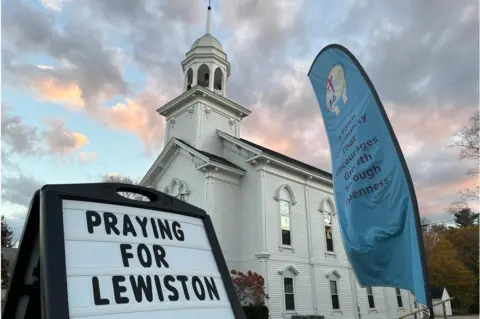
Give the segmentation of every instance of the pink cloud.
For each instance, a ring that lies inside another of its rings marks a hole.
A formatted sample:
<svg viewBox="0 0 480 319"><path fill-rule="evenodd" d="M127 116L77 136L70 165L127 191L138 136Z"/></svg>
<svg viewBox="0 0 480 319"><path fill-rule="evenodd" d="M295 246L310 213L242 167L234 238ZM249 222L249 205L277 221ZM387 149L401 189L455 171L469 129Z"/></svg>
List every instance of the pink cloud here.
<svg viewBox="0 0 480 319"><path fill-rule="evenodd" d="M65 126L65 124L62 119L55 118L55 119L50 118L45 120L48 127L43 133L43 137L51 152L53 153L66 155L69 154L85 145L89 142L87 137L80 133L74 132L70 132Z"/></svg>

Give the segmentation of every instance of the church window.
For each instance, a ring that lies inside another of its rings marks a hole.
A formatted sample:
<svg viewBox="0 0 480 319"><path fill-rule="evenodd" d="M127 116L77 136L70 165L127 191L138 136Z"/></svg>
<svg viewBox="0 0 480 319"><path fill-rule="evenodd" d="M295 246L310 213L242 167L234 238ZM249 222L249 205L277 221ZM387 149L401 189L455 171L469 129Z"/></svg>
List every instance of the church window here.
<svg viewBox="0 0 480 319"><path fill-rule="evenodd" d="M193 71L190 67L189 70L187 72L187 90L191 89L192 88L193 80Z"/></svg>
<svg viewBox="0 0 480 319"><path fill-rule="evenodd" d="M184 188L183 184L180 184L178 190L178 194L177 192L176 198L181 199L182 196L184 192Z"/></svg>
<svg viewBox="0 0 480 319"><path fill-rule="evenodd" d="M198 71L198 75L197 80L199 85L203 87L209 87L210 70L206 64L202 64L199 68Z"/></svg>
<svg viewBox="0 0 480 319"><path fill-rule="evenodd" d="M340 305L339 298L337 281L335 280L330 280L330 288L332 304L332 308L335 310L336 310L340 309Z"/></svg>
<svg viewBox="0 0 480 319"><path fill-rule="evenodd" d="M397 301L398 308L403 308L403 302L401 292L399 288L395 288Z"/></svg>
<svg viewBox="0 0 480 319"><path fill-rule="evenodd" d="M340 273L337 272L339 271L334 270L330 270L325 276L328 280L330 288L331 301L333 310L339 310L340 308L339 292L338 288L338 284L341 277Z"/></svg>
<svg viewBox="0 0 480 319"><path fill-rule="evenodd" d="M279 187L276 191L274 198L279 202L280 228L281 236L281 246L292 246L292 206L296 204L295 195L293 191L289 185L285 184Z"/></svg>
<svg viewBox="0 0 480 319"><path fill-rule="evenodd" d="M174 197L176 197L178 193L178 182L174 179L171 184L170 187L170 195Z"/></svg>
<svg viewBox="0 0 480 319"><path fill-rule="evenodd" d="M214 76L214 89L221 92L222 90L223 77L223 73L221 69L221 68L218 67L215 71Z"/></svg>
<svg viewBox="0 0 480 319"><path fill-rule="evenodd" d="M291 244L291 225L290 221L291 217L290 210L290 204L288 201L284 200L280 200L280 206L281 224L282 240L282 244L290 246Z"/></svg>
<svg viewBox="0 0 480 319"><path fill-rule="evenodd" d="M325 197L321 204L320 212L322 212L324 221L325 248L327 253L334 253L334 230L333 226L334 218L334 213L335 209L332 201L329 197Z"/></svg>
<svg viewBox="0 0 480 319"><path fill-rule="evenodd" d="M169 194L169 195L181 200L186 201L187 201L188 195L190 192L188 186L185 182L180 180L176 178L175 178L171 181L170 185L165 188L165 192Z"/></svg>
<svg viewBox="0 0 480 319"><path fill-rule="evenodd" d="M295 282L296 276L300 273L292 266L287 266L282 269L278 272L281 276L283 283L284 305L285 311L290 312L295 311Z"/></svg>
<svg viewBox="0 0 480 319"><path fill-rule="evenodd" d="M285 306L285 310L288 311L294 311L295 309L294 285L294 279L289 277L285 277L283 278L284 284L284 290Z"/></svg>
<svg viewBox="0 0 480 319"><path fill-rule="evenodd" d="M375 309L375 302L372 287L367 287L366 289L367 293L369 308L371 309Z"/></svg>
<svg viewBox="0 0 480 319"><path fill-rule="evenodd" d="M326 248L328 252L333 252L334 250L333 242L332 223L332 214L329 212L324 212L325 235L326 244Z"/></svg>

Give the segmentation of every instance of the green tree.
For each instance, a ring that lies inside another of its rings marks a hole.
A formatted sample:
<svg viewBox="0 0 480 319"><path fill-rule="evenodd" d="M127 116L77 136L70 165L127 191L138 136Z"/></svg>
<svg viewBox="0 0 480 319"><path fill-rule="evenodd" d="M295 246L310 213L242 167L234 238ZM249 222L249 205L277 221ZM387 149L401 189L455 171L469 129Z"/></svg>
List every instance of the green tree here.
<svg viewBox="0 0 480 319"><path fill-rule="evenodd" d="M1 238L2 248L11 248L13 245L13 231L6 221L5 216L1 215ZM9 276L8 271L9 261L4 258L3 254L1 254L1 282L3 287L7 286L9 281Z"/></svg>
<svg viewBox="0 0 480 319"><path fill-rule="evenodd" d="M478 222L479 214L472 211L469 207L465 207L453 213L454 217L454 221L458 227L469 227L477 224Z"/></svg>
<svg viewBox="0 0 480 319"><path fill-rule="evenodd" d="M1 215L1 235L2 247L10 248L13 247L13 231L6 221L5 216Z"/></svg>
<svg viewBox="0 0 480 319"><path fill-rule="evenodd" d="M468 307L473 303L476 293L476 279L474 275L458 258L458 253L454 246L443 234L439 235L432 232L424 234L424 238L429 278L430 284L434 286L446 287L451 296L455 296L462 307Z"/></svg>
<svg viewBox="0 0 480 319"><path fill-rule="evenodd" d="M457 253L457 259L465 265L475 277L475 290L474 288L475 295L474 302L470 309L473 313L478 313L479 307L479 258L480 236L479 231L480 229L478 225L460 228L452 228L445 232L445 237L455 246Z"/></svg>
<svg viewBox="0 0 480 319"><path fill-rule="evenodd" d="M9 264L8 260L4 258L3 254L1 254L1 286L3 287L7 287L10 278L8 271Z"/></svg>

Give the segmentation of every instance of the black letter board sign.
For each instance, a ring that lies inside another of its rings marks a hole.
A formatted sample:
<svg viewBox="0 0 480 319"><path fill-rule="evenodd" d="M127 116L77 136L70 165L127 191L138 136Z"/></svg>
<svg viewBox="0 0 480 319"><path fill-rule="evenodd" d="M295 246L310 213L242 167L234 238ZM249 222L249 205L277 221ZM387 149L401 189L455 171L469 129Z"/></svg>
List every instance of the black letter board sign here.
<svg viewBox="0 0 480 319"><path fill-rule="evenodd" d="M12 282L16 279L19 284L10 284L2 318L35 318L55 319L78 318L98 319L217 318L245 318L234 288L210 218L203 210L160 192L148 188L116 183L45 185L34 197L23 234ZM146 196L151 201L138 201L123 197L117 192L132 192ZM32 277L32 265L37 265L39 260L40 270L36 275L40 284L35 285L23 278ZM31 228L27 235L29 224ZM30 287L27 293L25 287Z"/></svg>

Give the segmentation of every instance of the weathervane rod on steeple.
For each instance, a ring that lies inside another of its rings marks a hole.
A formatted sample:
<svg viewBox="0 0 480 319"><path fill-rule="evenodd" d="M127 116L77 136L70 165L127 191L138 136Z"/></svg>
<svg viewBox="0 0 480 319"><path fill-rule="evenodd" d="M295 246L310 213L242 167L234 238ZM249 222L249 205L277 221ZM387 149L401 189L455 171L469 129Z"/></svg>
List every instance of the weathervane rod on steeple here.
<svg viewBox="0 0 480 319"><path fill-rule="evenodd" d="M209 2L207 14L206 32L206 34L210 34L210 24L211 16L210 18L211 14L211 5L210 0L209 1Z"/></svg>

